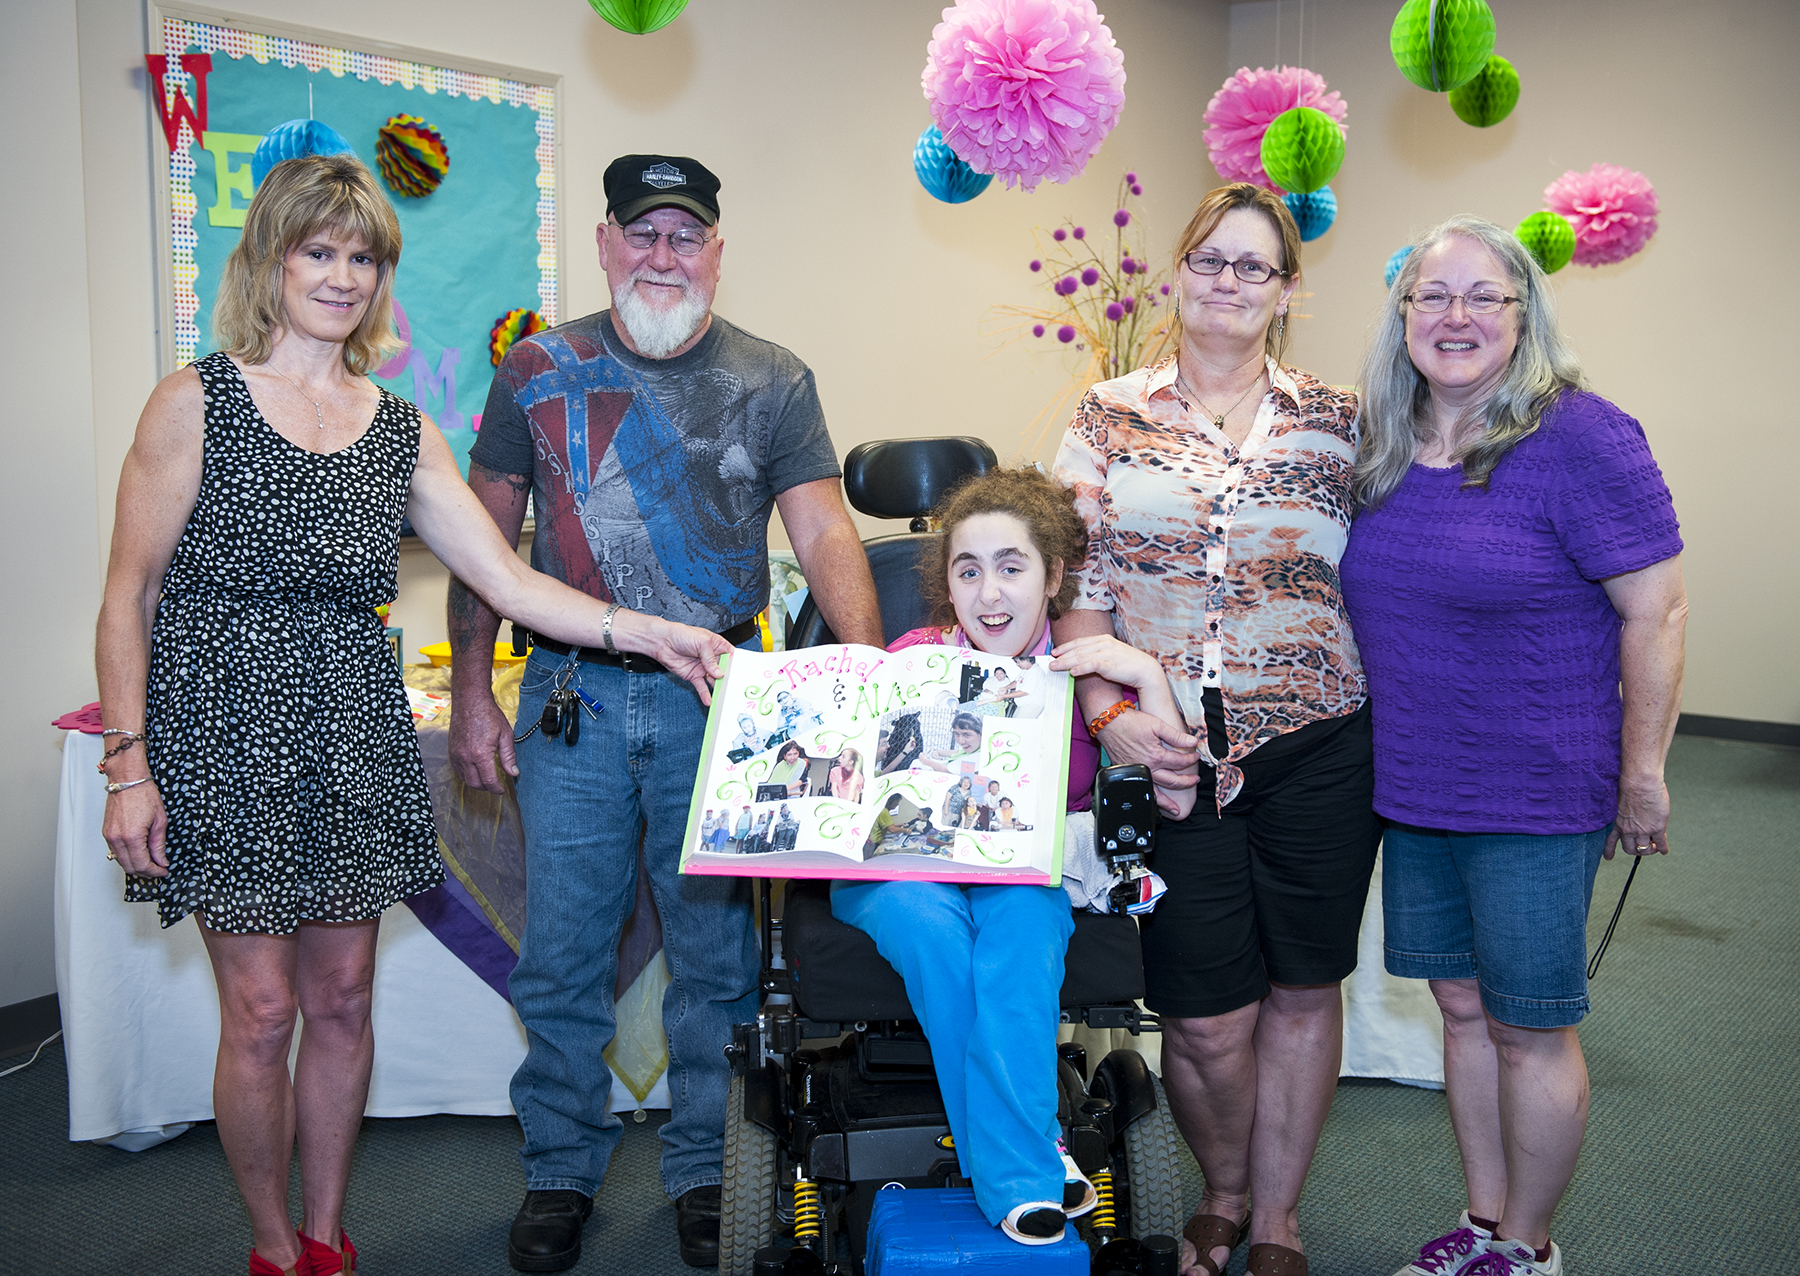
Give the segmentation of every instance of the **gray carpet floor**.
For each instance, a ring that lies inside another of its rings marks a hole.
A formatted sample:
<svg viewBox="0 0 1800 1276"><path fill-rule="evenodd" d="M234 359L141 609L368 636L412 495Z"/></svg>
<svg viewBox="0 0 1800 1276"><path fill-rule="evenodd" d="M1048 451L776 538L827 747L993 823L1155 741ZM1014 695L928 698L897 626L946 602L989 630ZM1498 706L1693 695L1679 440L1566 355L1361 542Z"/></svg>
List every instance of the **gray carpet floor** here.
<svg viewBox="0 0 1800 1276"><path fill-rule="evenodd" d="M1592 1118L1582 1163L1554 1227L1570 1276L1642 1276L1651 1272L1800 1273L1800 1234L1792 1222L1800 1159L1800 750L1679 737L1670 760L1675 855L1646 862L1593 993L1595 1010L1581 1030L1593 1082ZM140 1155L67 1141L66 1073L55 1045L31 1068L0 1080L0 1274L236 1274L245 1270L249 1230L210 1124ZM370 1276L507 1273L504 1237L522 1185L513 1119L433 1117L365 1122L346 1219ZM1301 1206L1304 1234L1316 1276L1388 1276L1420 1242L1444 1230L1462 1206L1460 1173L1442 1094L1373 1082L1341 1085ZM584 1275L679 1276L672 1208L658 1186L656 1115L628 1129L586 1232ZM1625 878L1625 860L1602 866L1589 935L1597 940ZM1198 1199L1198 1174L1188 1162L1188 1199Z"/></svg>

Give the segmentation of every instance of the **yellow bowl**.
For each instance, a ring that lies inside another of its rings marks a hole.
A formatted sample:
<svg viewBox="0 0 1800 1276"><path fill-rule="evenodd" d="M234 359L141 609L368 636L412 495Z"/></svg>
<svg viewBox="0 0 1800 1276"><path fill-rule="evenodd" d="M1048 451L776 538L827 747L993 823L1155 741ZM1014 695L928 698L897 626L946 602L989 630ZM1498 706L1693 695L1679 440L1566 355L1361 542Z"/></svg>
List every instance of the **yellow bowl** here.
<svg viewBox="0 0 1800 1276"><path fill-rule="evenodd" d="M452 652L450 642L444 641L419 648L420 654L426 657L433 666L449 666L452 662ZM505 667L523 663L526 657L514 655L510 641L495 643L494 664L498 667Z"/></svg>

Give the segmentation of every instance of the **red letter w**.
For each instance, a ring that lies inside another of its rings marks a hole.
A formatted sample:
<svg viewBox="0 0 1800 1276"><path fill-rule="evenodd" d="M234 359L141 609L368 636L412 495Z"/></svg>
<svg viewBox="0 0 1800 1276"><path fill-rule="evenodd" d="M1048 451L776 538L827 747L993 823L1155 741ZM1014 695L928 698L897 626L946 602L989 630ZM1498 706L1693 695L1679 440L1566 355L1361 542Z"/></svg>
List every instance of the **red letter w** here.
<svg viewBox="0 0 1800 1276"><path fill-rule="evenodd" d="M172 110L168 103L165 82L168 59L166 55L146 55L146 63L154 80L153 89L157 107L170 152L177 148L180 124L183 119L187 120L195 143L200 143L207 127L207 76L212 66L210 53L183 53L178 60L181 71L194 77L196 84L196 102L191 104L182 89L177 87Z"/></svg>

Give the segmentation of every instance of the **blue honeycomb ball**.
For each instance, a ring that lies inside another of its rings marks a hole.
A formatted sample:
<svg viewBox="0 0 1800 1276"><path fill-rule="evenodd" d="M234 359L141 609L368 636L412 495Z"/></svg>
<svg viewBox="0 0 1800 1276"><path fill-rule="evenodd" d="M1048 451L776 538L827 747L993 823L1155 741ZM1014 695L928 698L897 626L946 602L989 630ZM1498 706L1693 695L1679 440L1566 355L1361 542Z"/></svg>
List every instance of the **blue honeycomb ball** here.
<svg viewBox="0 0 1800 1276"><path fill-rule="evenodd" d="M991 174L978 174L948 146L936 124L926 128L917 141L913 155L913 165L918 179L925 190L935 198L946 203L957 204L969 201L983 192L993 179Z"/></svg>
<svg viewBox="0 0 1800 1276"><path fill-rule="evenodd" d="M1282 197L1294 217L1302 242L1310 242L1319 238L1331 228L1337 215L1338 204L1334 193L1328 185L1308 193L1291 193Z"/></svg>
<svg viewBox="0 0 1800 1276"><path fill-rule="evenodd" d="M1407 258L1413 251L1413 246L1409 245L1394 252L1387 261L1384 271L1384 286L1391 288L1396 278L1402 269Z"/></svg>
<svg viewBox="0 0 1800 1276"><path fill-rule="evenodd" d="M277 126L265 135L252 155L251 166L254 185L260 186L271 167L284 160L309 155L328 155L353 152L354 148L344 137L328 126L316 120L294 119Z"/></svg>

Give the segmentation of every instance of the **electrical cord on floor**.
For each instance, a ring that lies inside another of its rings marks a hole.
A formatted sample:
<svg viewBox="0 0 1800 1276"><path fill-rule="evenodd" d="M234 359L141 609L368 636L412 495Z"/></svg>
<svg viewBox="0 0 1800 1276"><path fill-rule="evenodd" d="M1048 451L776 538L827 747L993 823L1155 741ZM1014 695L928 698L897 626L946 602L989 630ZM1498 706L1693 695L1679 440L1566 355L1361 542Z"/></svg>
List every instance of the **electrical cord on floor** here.
<svg viewBox="0 0 1800 1276"><path fill-rule="evenodd" d="M1590 982L1596 977L1598 969L1612 939L1624 907L1625 901L1636 873L1645 857L1641 855L1632 855L1633 862L1614 912L1587 968L1587 977Z"/></svg>
<svg viewBox="0 0 1800 1276"><path fill-rule="evenodd" d="M62 1032L60 1029L41 1042L30 1058L25 1063L17 1065L0 1072L0 1079L29 1067L34 1063L45 1047L62 1036Z"/></svg>

